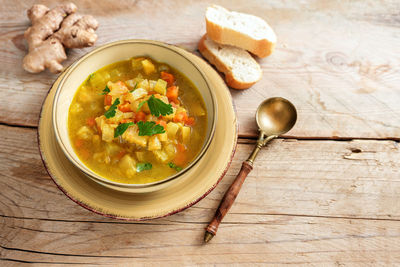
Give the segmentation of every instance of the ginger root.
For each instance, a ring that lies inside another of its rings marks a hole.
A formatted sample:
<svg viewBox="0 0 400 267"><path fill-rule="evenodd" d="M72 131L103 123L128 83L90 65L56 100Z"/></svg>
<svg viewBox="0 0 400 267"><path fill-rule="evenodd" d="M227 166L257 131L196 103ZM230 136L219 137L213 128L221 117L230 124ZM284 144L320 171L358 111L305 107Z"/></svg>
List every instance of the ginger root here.
<svg viewBox="0 0 400 267"><path fill-rule="evenodd" d="M24 36L28 43L29 47L29 52L24 58L23 63L23 67L27 72L36 73L43 71L46 67L53 73L60 73L63 69L61 62L67 59L65 48L81 48L93 45L97 39L95 32L98 26L98 22L90 15L82 16L75 13L77 9L76 5L72 3L67 3L58 6L50 10L46 6L38 4L31 7L27 12L28 17L33 25L25 31Z"/></svg>

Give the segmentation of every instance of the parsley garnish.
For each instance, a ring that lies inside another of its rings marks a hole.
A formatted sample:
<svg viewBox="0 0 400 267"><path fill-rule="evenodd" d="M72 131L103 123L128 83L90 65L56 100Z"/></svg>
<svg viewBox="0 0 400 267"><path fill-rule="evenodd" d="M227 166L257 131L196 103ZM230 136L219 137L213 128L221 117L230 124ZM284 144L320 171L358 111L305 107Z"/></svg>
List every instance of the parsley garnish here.
<svg viewBox="0 0 400 267"><path fill-rule="evenodd" d="M89 79L88 80L92 79L94 77L95 73L93 73L89 75Z"/></svg>
<svg viewBox="0 0 400 267"><path fill-rule="evenodd" d="M130 91L131 94L137 87L138 83L136 82L134 88L131 90Z"/></svg>
<svg viewBox="0 0 400 267"><path fill-rule="evenodd" d="M148 170L152 169L152 164L147 162L148 163L137 163L136 168L137 172L142 172L140 171Z"/></svg>
<svg viewBox="0 0 400 267"><path fill-rule="evenodd" d="M106 86L104 90L103 88L101 95L105 95L109 93L110 91L110 90L106 84Z"/></svg>
<svg viewBox="0 0 400 267"><path fill-rule="evenodd" d="M118 104L119 106L120 102L119 98L118 97L106 112L105 112L104 116L108 119L115 116L117 107Z"/></svg>
<svg viewBox="0 0 400 267"><path fill-rule="evenodd" d="M154 97L154 95L152 95L147 101L151 114L157 117L161 115L164 116L168 115L173 113L173 109L171 104L167 104L162 101L159 99Z"/></svg>
<svg viewBox="0 0 400 267"><path fill-rule="evenodd" d="M129 122L127 123L121 123L120 126L119 124L115 130L114 134L114 138L115 138L123 134L128 128L130 126L134 124L133 122Z"/></svg>
<svg viewBox="0 0 400 267"><path fill-rule="evenodd" d="M183 170L181 169L183 168L178 166L172 162L169 162L168 165L169 167L174 169L179 172L179 171Z"/></svg>
<svg viewBox="0 0 400 267"><path fill-rule="evenodd" d="M137 111L139 111L142 106L147 102L147 100L143 100L145 101L140 102L138 106Z"/></svg>
<svg viewBox="0 0 400 267"><path fill-rule="evenodd" d="M150 121L142 122L144 121L140 121L137 123L139 130L139 136L151 136L155 134L158 134L165 133L164 127L155 123L154 121Z"/></svg>

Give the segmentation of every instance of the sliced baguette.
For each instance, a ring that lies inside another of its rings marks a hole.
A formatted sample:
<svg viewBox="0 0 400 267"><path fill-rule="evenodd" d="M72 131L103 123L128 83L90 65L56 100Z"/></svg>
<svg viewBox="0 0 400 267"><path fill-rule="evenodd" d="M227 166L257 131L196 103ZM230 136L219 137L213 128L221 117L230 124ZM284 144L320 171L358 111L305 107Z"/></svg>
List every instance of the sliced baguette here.
<svg viewBox="0 0 400 267"><path fill-rule="evenodd" d="M200 41L198 46L199 50L204 57L220 71L224 73L226 82L231 87L237 89L247 89L261 79L262 75L262 71L259 65L249 53L243 49L228 45L222 45L213 41L205 35L204 35Z"/></svg>
<svg viewBox="0 0 400 267"><path fill-rule="evenodd" d="M276 35L270 26L262 19L256 16L232 11L232 12L218 5L214 5L207 8L206 15L206 23L207 35L216 42L223 44L233 45L249 51L259 57L265 57L269 55L273 52L276 42Z"/></svg>

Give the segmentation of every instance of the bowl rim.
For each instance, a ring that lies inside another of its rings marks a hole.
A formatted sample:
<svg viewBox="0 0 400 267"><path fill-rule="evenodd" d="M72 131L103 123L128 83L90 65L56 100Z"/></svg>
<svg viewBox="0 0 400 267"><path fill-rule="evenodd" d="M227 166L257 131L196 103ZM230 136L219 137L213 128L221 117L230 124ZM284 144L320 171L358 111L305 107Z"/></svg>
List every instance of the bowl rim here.
<svg viewBox="0 0 400 267"><path fill-rule="evenodd" d="M210 86L207 76L205 74L196 64L183 54L179 52L180 47L162 42L153 40L139 39L128 39L126 40L120 40L104 44L85 54L72 63L66 70L64 76L58 84L53 101L52 114L52 123L57 142L69 161L87 176L92 179L101 184L105 184L126 189L141 189L148 188L166 183L176 179L189 170L205 155L213 139L215 131L217 119L217 110L216 97ZM75 160L66 148L62 138L59 133L58 124L56 119L57 109L58 108L56 104L58 101L61 89L65 82L73 71L85 60L89 57L101 52L107 48L129 43L134 44L141 44L154 45L169 50L177 55L182 57L191 64L198 72L206 84L206 86L211 96L213 110L210 135L204 142L203 147L191 163L179 172L159 181L143 184L131 184L115 182L108 179L98 174L87 166L77 157L80 160ZM171 47L177 48L179 50L172 49Z"/></svg>

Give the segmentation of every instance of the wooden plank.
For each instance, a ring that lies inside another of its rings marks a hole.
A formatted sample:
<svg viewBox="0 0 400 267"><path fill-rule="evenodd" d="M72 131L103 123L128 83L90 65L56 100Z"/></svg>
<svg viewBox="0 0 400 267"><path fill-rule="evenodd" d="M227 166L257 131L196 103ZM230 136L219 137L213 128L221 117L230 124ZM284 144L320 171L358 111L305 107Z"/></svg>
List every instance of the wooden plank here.
<svg viewBox="0 0 400 267"><path fill-rule="evenodd" d="M226 7L260 16L266 19L277 32L279 41L275 54L259 61L264 71L263 79L252 88L244 91L231 90L237 110L240 125L239 134L243 137L254 137L257 133L253 116L257 106L265 97L282 96L288 98L298 107L299 117L297 125L287 136L303 138L400 138L400 96L398 89L400 82L400 31L399 16L400 2L394 0L383 3L375 1L287 1L283 2L242 1L218 1ZM119 1L118 6L106 1L96 1L95 6L88 0L75 1L82 13L91 13L98 19L101 25L98 31L99 39L96 46L115 40L134 38L155 39L182 46L192 51L196 50L197 42L205 31L204 10L212 1ZM8 0L0 8L3 19L0 25L0 55L2 62L0 69L0 93L4 97L0 109L0 123L34 126L38 124L38 115L44 96L56 76L46 73L35 75L24 72L20 66L24 53L25 45L21 36L28 23L23 10L27 9L34 1L17 2ZM66 66L92 48L71 50ZM41 1L48 4L52 1Z"/></svg>
<svg viewBox="0 0 400 267"><path fill-rule="evenodd" d="M119 265L123 264L152 266L163 265L173 266L205 264L216 264L220 265L241 264L265 266L265 264L278 265L291 264L297 266L313 265L328 266L363 265L363 266L394 265L400 264L400 221L388 221L298 217L294 216L260 215L243 214L227 220L221 227L217 236L209 244L204 245L202 240L206 224L186 221L163 224L164 220L157 220L153 223L108 223L61 221L47 221L24 219L2 218L0 226L2 227L1 236L0 258L4 259L43 263L44 262L68 264L92 264L97 265L106 264Z"/></svg>
<svg viewBox="0 0 400 267"><path fill-rule="evenodd" d="M231 210L231 214L253 213L257 214L317 216L376 219L393 219L400 220L400 149L398 143L391 141L300 141L279 139L274 141L258 155L253 171L249 175L234 206ZM0 166L3 176L0 182L0 213L8 216L52 219L96 220L102 218L80 208L67 198L56 188L43 167L38 151L35 130L16 127L0 126L0 135L4 138L0 139ZM239 144L230 169L220 184L207 198L195 206L203 212L199 218L183 212L193 221L206 222L218 204L223 194L235 177L242 161L246 159L252 149L253 144Z"/></svg>
<svg viewBox="0 0 400 267"><path fill-rule="evenodd" d="M0 183L0 257L6 265L22 261L44 263L118 264L175 265L180 264L272 264L319 265L366 264L371 265L400 263L400 235L400 182L399 167L400 151L398 143L391 141L314 141L276 140L260 154L235 204L221 226L217 237L209 245L203 245L201 240L207 223L211 218L224 192L235 177L240 165L250 152L253 144L240 143L231 168L218 187L206 198L188 210L167 218L137 223L131 223L104 218L81 208L61 193L46 174L38 154L35 129L0 126L0 168L3 174Z"/></svg>

